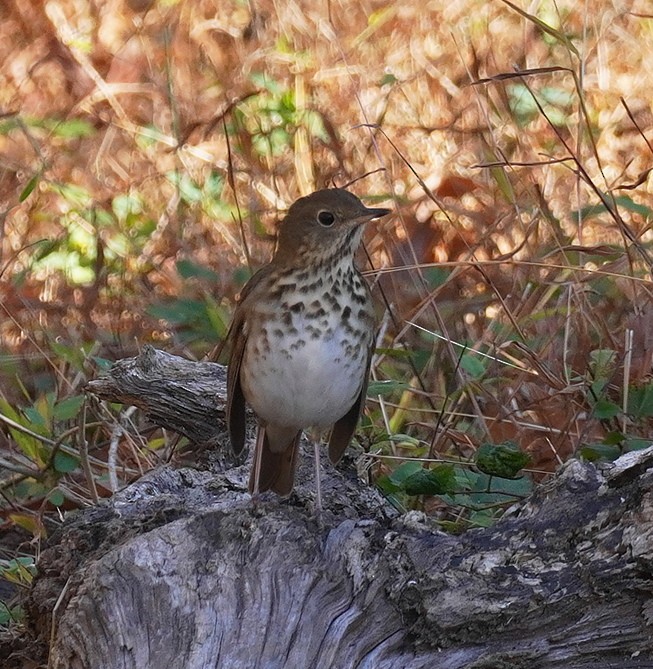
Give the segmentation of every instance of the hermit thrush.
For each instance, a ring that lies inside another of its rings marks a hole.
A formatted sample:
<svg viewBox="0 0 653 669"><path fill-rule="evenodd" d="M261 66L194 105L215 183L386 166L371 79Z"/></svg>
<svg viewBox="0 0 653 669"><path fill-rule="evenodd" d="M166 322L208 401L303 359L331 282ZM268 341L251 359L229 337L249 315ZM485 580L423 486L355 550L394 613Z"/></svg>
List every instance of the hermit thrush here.
<svg viewBox="0 0 653 669"><path fill-rule="evenodd" d="M243 450L245 435L245 403L249 404L257 417L259 425L249 485L250 492L257 493L271 490L281 495L289 495L293 487L299 440L302 429L330 430L328 452L334 465L341 457L352 437L364 404L374 339L374 309L367 284L354 264L354 254L360 242L364 223L390 213L388 209L368 208L354 195L343 189L325 189L299 199L291 207L280 225L276 252L270 263L262 267L245 285L228 333L231 349L228 373L227 418L232 449L237 455ZM319 447L316 443L317 507L321 506L319 477Z"/></svg>

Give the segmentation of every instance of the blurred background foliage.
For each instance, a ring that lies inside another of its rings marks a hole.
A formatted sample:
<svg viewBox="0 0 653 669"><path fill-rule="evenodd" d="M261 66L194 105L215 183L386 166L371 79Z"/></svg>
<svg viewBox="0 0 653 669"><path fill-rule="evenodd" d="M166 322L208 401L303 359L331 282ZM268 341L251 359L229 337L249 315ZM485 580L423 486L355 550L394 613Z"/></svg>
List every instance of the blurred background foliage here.
<svg viewBox="0 0 653 669"><path fill-rule="evenodd" d="M144 342L199 360L223 338L238 292L252 271L270 259L276 222L294 199L319 187L347 185L370 203L391 206L396 214L367 229L362 262L379 303L380 332L366 414L359 433L360 468L400 509L422 508L453 531L489 523L572 456L601 461L650 444L653 420L651 273L653 129L653 21L648 3L597 0L589 5L563 0L510 3L506 0L328 2L217 0L49 0L36 4L9 0L0 6L0 575L14 588L28 585L40 543L69 510L92 504L173 456L180 445L174 436L146 426L135 409L102 404L84 395L84 384L117 359L136 354ZM21 618L20 608L0 591L0 624Z"/></svg>

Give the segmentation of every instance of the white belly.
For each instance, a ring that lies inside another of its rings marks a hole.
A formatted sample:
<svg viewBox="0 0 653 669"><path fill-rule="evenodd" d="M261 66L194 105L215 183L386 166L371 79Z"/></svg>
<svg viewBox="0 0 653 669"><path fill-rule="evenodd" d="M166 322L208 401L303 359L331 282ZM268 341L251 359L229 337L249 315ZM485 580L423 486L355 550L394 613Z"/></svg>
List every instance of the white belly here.
<svg viewBox="0 0 653 669"><path fill-rule="evenodd" d="M241 383L246 400L263 423L302 429L310 427L327 428L344 416L354 403L360 392L367 369L368 340L362 346L352 347L348 341L348 334L339 327L335 318L322 332L332 331L316 338L313 330L305 330L302 317L292 318L297 333L281 335L285 328L266 327L269 350L260 344L260 339L251 331L245 350L241 374ZM248 364L250 356L256 359L256 365Z"/></svg>

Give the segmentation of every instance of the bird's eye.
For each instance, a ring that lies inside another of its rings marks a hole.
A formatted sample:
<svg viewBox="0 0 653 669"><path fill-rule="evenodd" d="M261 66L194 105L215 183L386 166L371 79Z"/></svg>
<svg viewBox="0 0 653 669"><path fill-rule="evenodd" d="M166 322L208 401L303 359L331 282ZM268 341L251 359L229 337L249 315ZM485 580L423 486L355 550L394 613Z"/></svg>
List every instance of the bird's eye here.
<svg viewBox="0 0 653 669"><path fill-rule="evenodd" d="M324 227L331 227L335 221L335 217L333 213L327 210L323 210L318 213L317 217L318 223Z"/></svg>

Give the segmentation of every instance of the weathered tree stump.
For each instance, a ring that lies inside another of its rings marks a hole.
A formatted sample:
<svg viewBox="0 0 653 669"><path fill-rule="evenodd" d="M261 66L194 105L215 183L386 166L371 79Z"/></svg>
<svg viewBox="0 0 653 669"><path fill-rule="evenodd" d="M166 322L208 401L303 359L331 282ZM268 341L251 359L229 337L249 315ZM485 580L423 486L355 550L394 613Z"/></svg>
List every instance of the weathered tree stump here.
<svg viewBox="0 0 653 669"><path fill-rule="evenodd" d="M442 533L420 512L399 517L374 490L330 467L324 471L325 513L318 523L312 515L313 490L310 458L305 456L296 491L287 501L268 495L254 503L246 491L246 467L232 467L220 472L160 467L99 506L70 517L42 553L28 611L36 633L51 641L51 666L56 669L341 668L552 669L653 667L653 448L624 456L604 469L571 460L555 478L493 527L453 536ZM122 361L104 378L88 384L91 391L107 399L137 404L155 421L201 442L225 443L218 396L224 401L223 371L220 365L191 363L147 348L139 358Z"/></svg>

